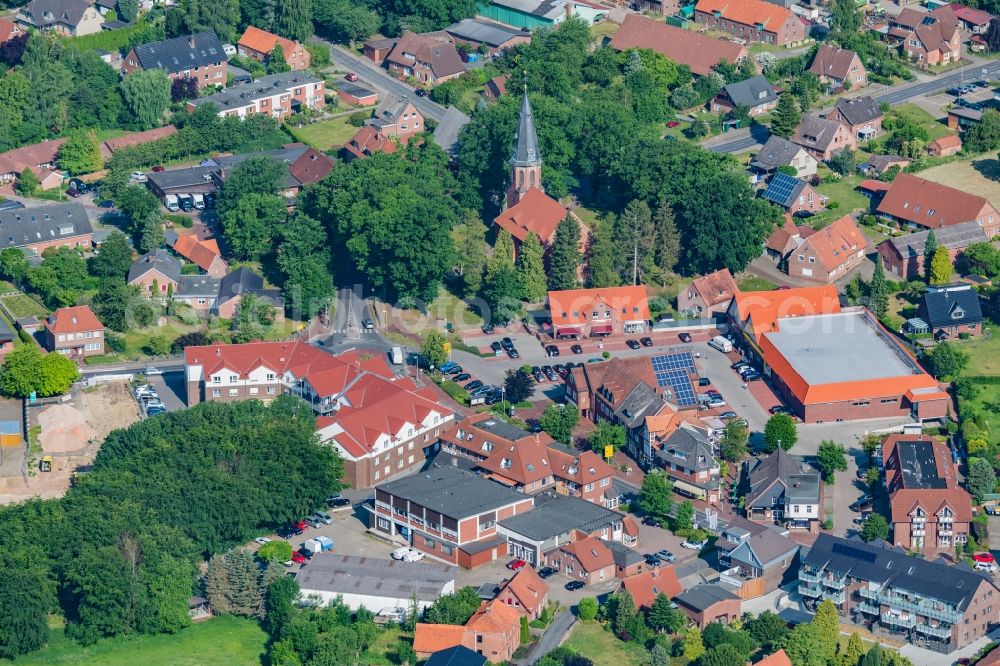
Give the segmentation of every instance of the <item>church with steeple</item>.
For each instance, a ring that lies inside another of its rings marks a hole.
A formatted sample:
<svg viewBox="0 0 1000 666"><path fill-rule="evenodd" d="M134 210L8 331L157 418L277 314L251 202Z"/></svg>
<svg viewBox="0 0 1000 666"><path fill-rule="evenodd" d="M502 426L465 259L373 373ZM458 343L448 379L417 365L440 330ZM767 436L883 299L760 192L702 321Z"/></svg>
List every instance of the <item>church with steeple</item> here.
<svg viewBox="0 0 1000 666"><path fill-rule="evenodd" d="M560 203L545 193L542 183L542 161L532 109L526 90L522 99L512 155L510 159L511 174L504 209L494 220L497 226L509 232L514 240L516 250L531 233L537 234L544 247L551 245L557 226L568 215L568 210Z"/></svg>

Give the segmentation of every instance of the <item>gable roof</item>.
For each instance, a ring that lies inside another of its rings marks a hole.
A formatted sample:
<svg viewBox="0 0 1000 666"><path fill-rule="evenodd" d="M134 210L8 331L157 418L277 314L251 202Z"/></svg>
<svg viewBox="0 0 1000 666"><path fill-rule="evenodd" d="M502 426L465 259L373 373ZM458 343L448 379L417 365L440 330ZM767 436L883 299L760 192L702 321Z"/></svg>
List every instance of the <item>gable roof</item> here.
<svg viewBox="0 0 1000 666"><path fill-rule="evenodd" d="M724 89L727 96L734 104L745 106L750 108L775 102L778 98L778 93L763 75L753 77L726 85Z"/></svg>
<svg viewBox="0 0 1000 666"><path fill-rule="evenodd" d="M843 127L839 122L811 115L804 115L791 140L794 143L820 151L825 152L832 143L836 135Z"/></svg>
<svg viewBox="0 0 1000 666"><path fill-rule="evenodd" d="M546 294L553 325L584 324L588 322L587 314L600 304L608 306L612 311L616 319L645 321L650 319L647 288L643 285L630 286L550 291Z"/></svg>
<svg viewBox="0 0 1000 666"><path fill-rule="evenodd" d="M466 633L466 628L460 625L417 623L414 631L413 648L418 654L431 653L461 645Z"/></svg>
<svg viewBox="0 0 1000 666"><path fill-rule="evenodd" d="M142 277L151 271L156 271L166 278L176 284L179 280L181 275L181 266L179 261L162 248L158 248L152 252L140 256L131 266L128 273L128 282L130 283Z"/></svg>
<svg viewBox="0 0 1000 666"><path fill-rule="evenodd" d="M765 170L773 170L783 166L789 166L803 148L780 136L772 134L751 161L751 166Z"/></svg>
<svg viewBox="0 0 1000 666"><path fill-rule="evenodd" d="M863 581L879 583L884 587L893 588L897 587L911 593L955 605L959 611L964 611L983 583L994 585L989 574L984 572L975 572L965 566L953 566L934 561L910 556L901 550L893 548L884 542L865 543L859 539L845 539L821 532L802 561L806 565L850 575Z"/></svg>
<svg viewBox="0 0 1000 666"><path fill-rule="evenodd" d="M651 49L678 63L688 65L694 74L703 76L711 73L716 65L723 61L733 64L747 57L747 50L743 46L727 40L713 38L694 31L679 28L636 14L627 14L621 26L611 39L610 47L622 51L632 48L646 48Z"/></svg>
<svg viewBox="0 0 1000 666"><path fill-rule="evenodd" d="M853 51L828 44L822 44L816 53L813 61L808 70L818 76L826 76L842 80L847 79L850 73L850 67L858 55Z"/></svg>
<svg viewBox="0 0 1000 666"><path fill-rule="evenodd" d="M18 174L26 168L36 166L54 164L60 149L67 139L61 138L29 145L0 153L0 173L9 174Z"/></svg>
<svg viewBox="0 0 1000 666"><path fill-rule="evenodd" d="M978 219L983 210L991 204L985 198L965 192L906 173L900 173L894 180L878 205L877 212L925 227L935 229Z"/></svg>
<svg viewBox="0 0 1000 666"><path fill-rule="evenodd" d="M466 68L453 44L441 41L422 35L407 31L399 39L385 60L411 69L414 61L403 54L412 54L416 60L429 66L435 78L441 78L465 72Z"/></svg>
<svg viewBox="0 0 1000 666"><path fill-rule="evenodd" d="M12 21L5 19L0 19L0 43L4 43L13 37L22 34L22 29Z"/></svg>
<svg viewBox="0 0 1000 666"><path fill-rule="evenodd" d="M710 469L717 464L713 454L713 445L706 430L694 427L687 423L682 423L670 436L663 440L659 449L655 451L654 456L665 468L670 469L672 464L677 464L685 468L697 471L704 471Z"/></svg>
<svg viewBox="0 0 1000 666"><path fill-rule="evenodd" d="M844 264L859 251L865 252L869 242L850 215L846 215L806 238L800 247L810 247L816 256L816 260L829 272Z"/></svg>
<svg viewBox="0 0 1000 666"><path fill-rule="evenodd" d="M135 54L143 69L162 69L169 73L174 73L223 62L228 60L220 40L214 31L205 31L190 35L134 46Z"/></svg>
<svg viewBox="0 0 1000 666"><path fill-rule="evenodd" d="M880 174L884 173L893 166L904 168L909 165L911 161L907 158L897 155L873 155L860 167L869 168Z"/></svg>
<svg viewBox="0 0 1000 666"><path fill-rule="evenodd" d="M31 16L32 22L37 28L43 28L57 24L72 26L77 26L88 8L92 6L91 0L32 0L23 9Z"/></svg>
<svg viewBox="0 0 1000 666"><path fill-rule="evenodd" d="M392 95L384 98L379 104L374 111L371 120L367 123L380 128L389 125L394 125L398 123L402 120L403 115L409 112L414 112L421 115L419 110L414 106L408 96L400 96Z"/></svg>
<svg viewBox="0 0 1000 666"><path fill-rule="evenodd" d="M873 121L883 117L882 111L880 107L870 95L858 97L849 99L841 98L835 106L835 110L841 114L848 124L855 125Z"/></svg>
<svg viewBox="0 0 1000 666"><path fill-rule="evenodd" d="M520 614L513 608L496 600L484 602L466 623L465 627L478 634L489 633L507 633L518 628L520 623Z"/></svg>
<svg viewBox="0 0 1000 666"><path fill-rule="evenodd" d="M241 266L223 277L221 281L218 305L220 305L240 295L248 293L254 293L263 289L264 285L263 278L245 266Z"/></svg>
<svg viewBox="0 0 1000 666"><path fill-rule="evenodd" d="M751 563L762 568L766 568L770 565L785 559L791 558L799 550L799 545L776 530L768 528L751 535L730 552L729 557L734 560Z"/></svg>
<svg viewBox="0 0 1000 666"><path fill-rule="evenodd" d="M288 174L303 186L316 183L324 179L334 168L335 162L328 156L315 150L311 147L307 147L302 154L288 165Z"/></svg>
<svg viewBox="0 0 1000 666"><path fill-rule="evenodd" d="M636 608L650 608L658 595L662 593L672 599L682 592L682 588L673 565L664 565L648 569L638 574L624 578L622 584L632 597Z"/></svg>
<svg viewBox="0 0 1000 666"><path fill-rule="evenodd" d="M112 155L119 150L136 146L152 142L175 134L177 130L174 125L166 125L166 126L138 132L131 132L119 137L105 140L101 145L102 152L106 152L108 156Z"/></svg>
<svg viewBox="0 0 1000 666"><path fill-rule="evenodd" d="M769 655L760 661L755 663L754 666L792 666L792 663L786 652L783 649Z"/></svg>
<svg viewBox="0 0 1000 666"><path fill-rule="evenodd" d="M967 284L950 284L938 287L929 287L923 296L920 310L925 320L933 327L947 327L959 325L973 325L983 322L983 316L978 292Z"/></svg>
<svg viewBox="0 0 1000 666"><path fill-rule="evenodd" d="M930 142L929 147L936 147L937 149L962 148L962 141L958 134L951 134L937 138Z"/></svg>
<svg viewBox="0 0 1000 666"><path fill-rule="evenodd" d="M769 236L765 243L766 248L779 253L783 253L789 250L792 242L797 242L801 239L801 235L790 214L786 213L784 216L784 222L781 226L777 226Z"/></svg>
<svg viewBox="0 0 1000 666"><path fill-rule="evenodd" d="M601 539L594 537L589 537L561 546L559 550L575 557L584 572L590 573L606 567L614 566L614 558L609 548Z"/></svg>
<svg viewBox="0 0 1000 666"><path fill-rule="evenodd" d="M739 597L720 584L710 583L702 583L676 596L673 601L697 612L705 611L717 603L734 600L739 601Z"/></svg>
<svg viewBox="0 0 1000 666"><path fill-rule="evenodd" d="M948 7L959 21L973 25L980 26L988 24L995 16L983 10L955 3L951 3ZM942 6L941 10L945 9Z"/></svg>
<svg viewBox="0 0 1000 666"><path fill-rule="evenodd" d="M432 136L434 141L447 153L453 156L457 155L459 136L462 128L471 121L470 117L453 106L449 106L435 128Z"/></svg>
<svg viewBox="0 0 1000 666"><path fill-rule="evenodd" d="M791 289L737 293L734 298L737 316L741 322L749 321L755 334L771 329L779 317L791 317L840 312L839 296L835 285L821 285L819 286L795 288Z"/></svg>
<svg viewBox="0 0 1000 666"><path fill-rule="evenodd" d="M520 569L502 588L513 594L518 600L521 606L525 608L532 614L542 609L540 607L547 597L549 587L531 565Z"/></svg>
<svg viewBox="0 0 1000 666"><path fill-rule="evenodd" d="M747 505L752 505L759 498L769 492L776 484L781 486L782 490L787 497L794 496L802 501L818 502L820 494L819 473L803 471L799 460L779 447L773 452L755 464L749 472L749 487L747 493Z"/></svg>
<svg viewBox="0 0 1000 666"><path fill-rule="evenodd" d="M389 137L382 134L374 125L364 125L357 132L342 148L361 159L377 153L385 153L390 154L396 152L398 144Z"/></svg>
<svg viewBox="0 0 1000 666"><path fill-rule="evenodd" d="M85 208L80 203L71 202L42 205L28 208L0 210L0 250L13 247L22 247L54 240L63 240L93 233L93 228Z"/></svg>
<svg viewBox="0 0 1000 666"><path fill-rule="evenodd" d="M803 180L784 173L778 172L773 175L760 195L765 200L770 201L787 209L794 205L800 196L809 185Z"/></svg>
<svg viewBox="0 0 1000 666"><path fill-rule="evenodd" d="M950 41L958 31L958 21L954 12L947 7L939 8L944 10L927 13L908 7L902 10L897 17L891 20L891 25L898 30L894 35L910 37L905 31L912 32L921 43L926 50L948 52L952 50ZM900 28L904 32L900 35Z"/></svg>
<svg viewBox="0 0 1000 666"><path fill-rule="evenodd" d="M974 220L934 230L937 246L943 246L949 249L962 249L975 242L984 242L989 240L983 227ZM889 238L882 242L889 244L904 258L924 255L927 239L931 230L924 230L918 232Z"/></svg>
<svg viewBox="0 0 1000 666"><path fill-rule="evenodd" d="M296 48L304 48L294 41L250 25L240 38L238 42L238 46L242 46L260 53L269 54L273 51L275 45L281 45L286 61Z"/></svg>
<svg viewBox="0 0 1000 666"><path fill-rule="evenodd" d="M178 285L174 292L175 296L216 298L218 294L221 280L217 277L213 277L205 275L181 275Z"/></svg>
<svg viewBox="0 0 1000 666"><path fill-rule="evenodd" d="M538 188L531 188L523 195L518 203L502 212L495 219L495 223L521 242L525 241L530 233L537 235L544 245L552 239L559 224L568 214L567 208Z"/></svg>
<svg viewBox="0 0 1000 666"><path fill-rule="evenodd" d="M82 306L66 307L57 309L47 320L47 330L54 334L59 334L103 330L104 326L88 306Z"/></svg>
<svg viewBox="0 0 1000 666"><path fill-rule="evenodd" d="M207 272L216 260L221 260L221 254L217 243L214 239L202 241L193 234L178 235L171 246L174 251L198 266L202 270Z"/></svg>
<svg viewBox="0 0 1000 666"><path fill-rule="evenodd" d="M424 664L424 666L484 666L488 661L485 655L479 654L468 648L462 645L455 645L455 646L433 652Z"/></svg>
<svg viewBox="0 0 1000 666"><path fill-rule="evenodd" d="M789 18L794 18L794 15L789 9L760 0L699 0L696 6L696 11L706 13L720 12L722 16L728 20L749 25L760 24L767 30L777 33Z"/></svg>

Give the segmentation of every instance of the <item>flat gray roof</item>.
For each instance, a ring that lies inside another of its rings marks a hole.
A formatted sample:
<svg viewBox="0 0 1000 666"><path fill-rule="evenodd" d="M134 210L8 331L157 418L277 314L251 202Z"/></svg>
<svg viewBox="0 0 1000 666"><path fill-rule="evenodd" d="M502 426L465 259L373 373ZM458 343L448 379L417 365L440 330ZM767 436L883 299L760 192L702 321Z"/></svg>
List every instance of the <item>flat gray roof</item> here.
<svg viewBox="0 0 1000 666"><path fill-rule="evenodd" d="M444 586L455 579L457 567L440 563L408 562L377 558L342 555L325 552L316 554L295 577L302 590L309 591L320 591L344 594L356 594L401 599L410 598L414 592L420 601L435 601L441 594ZM370 609L376 612L380 609Z"/></svg>
<svg viewBox="0 0 1000 666"><path fill-rule="evenodd" d="M545 495L537 495L535 499L535 506L531 511L513 516L498 522L503 528L536 541L541 541L565 534L577 529L589 533L621 521L625 516L597 504L573 497L561 496L549 498Z"/></svg>
<svg viewBox="0 0 1000 666"><path fill-rule="evenodd" d="M522 501L531 499L531 497L461 469L452 467L429 468L416 474L377 486L375 493L384 492L417 504L457 520L487 512Z"/></svg>
<svg viewBox="0 0 1000 666"><path fill-rule="evenodd" d="M779 333L767 333L767 338L809 385L818 385L909 376L920 373L918 368L897 346L886 339L885 334L863 310L855 310L832 314L783 318L778 321Z"/></svg>

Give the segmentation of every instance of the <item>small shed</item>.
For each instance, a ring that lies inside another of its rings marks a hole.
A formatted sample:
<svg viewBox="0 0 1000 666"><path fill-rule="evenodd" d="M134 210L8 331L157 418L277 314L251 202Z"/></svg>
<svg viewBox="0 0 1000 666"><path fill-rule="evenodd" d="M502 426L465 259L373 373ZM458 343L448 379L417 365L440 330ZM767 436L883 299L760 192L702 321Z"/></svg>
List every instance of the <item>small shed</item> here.
<svg viewBox="0 0 1000 666"><path fill-rule="evenodd" d="M212 617L211 604L206 598L199 596L190 596L188 603L188 613L190 618L195 621L203 620Z"/></svg>
<svg viewBox="0 0 1000 666"><path fill-rule="evenodd" d="M27 317L22 317L15 320L15 324L18 329L22 330L31 335L33 335L40 329L41 325L40 321L35 316L25 316Z"/></svg>

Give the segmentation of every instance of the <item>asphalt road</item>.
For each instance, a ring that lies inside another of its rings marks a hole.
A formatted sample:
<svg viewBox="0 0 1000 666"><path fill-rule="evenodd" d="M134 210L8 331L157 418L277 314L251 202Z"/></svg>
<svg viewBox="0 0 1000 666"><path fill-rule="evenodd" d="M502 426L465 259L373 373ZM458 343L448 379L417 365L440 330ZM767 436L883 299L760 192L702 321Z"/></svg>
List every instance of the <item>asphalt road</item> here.
<svg viewBox="0 0 1000 666"><path fill-rule="evenodd" d="M357 73L361 81L374 87L380 92L409 97L412 102L425 117L440 121L444 116L446 109L426 97L416 97L414 88L401 81L390 76L386 70L376 65L371 61L355 54L337 45L330 45L331 61L339 67Z"/></svg>
<svg viewBox="0 0 1000 666"><path fill-rule="evenodd" d="M567 610L556 616L540 638L532 647L526 659L515 661L519 664L535 664L542 657L558 647L566 635L576 622L576 618L571 611Z"/></svg>
<svg viewBox="0 0 1000 666"><path fill-rule="evenodd" d="M916 97L938 93L966 82L987 78L1000 73L1000 60L986 64L969 66L951 73L939 76L927 81L897 86L885 93L874 98L878 104L886 103L892 106L904 103ZM769 136L769 132L761 126L754 126L749 136L743 135L722 143L717 144L708 149L714 152L725 153L738 153L746 151L763 144Z"/></svg>

